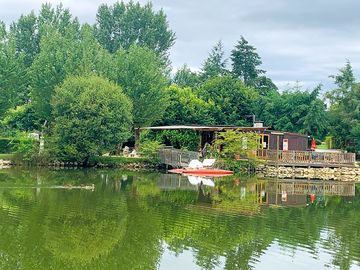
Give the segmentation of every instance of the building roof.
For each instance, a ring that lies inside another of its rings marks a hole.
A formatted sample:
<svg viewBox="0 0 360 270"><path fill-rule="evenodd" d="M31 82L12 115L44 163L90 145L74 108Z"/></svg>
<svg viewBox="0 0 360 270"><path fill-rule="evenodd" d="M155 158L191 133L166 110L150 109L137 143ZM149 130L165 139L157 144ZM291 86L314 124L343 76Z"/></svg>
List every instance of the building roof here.
<svg viewBox="0 0 360 270"><path fill-rule="evenodd" d="M173 125L169 126L164 126L144 127L139 129L144 130L185 130L206 131L219 131L232 130L239 129L245 131L264 131L268 129L267 127L250 127L230 126L211 126L191 125Z"/></svg>
<svg viewBox="0 0 360 270"><path fill-rule="evenodd" d="M192 125L170 125L168 126L158 126L144 127L139 129L142 130L155 130L153 131L160 130L184 130L205 131L218 131L235 130L237 129L243 131L264 132L270 133L272 134L279 133L288 135L292 135L308 137L306 136L308 135L304 134L297 133L282 131L278 131L269 129L269 127L252 127L230 126L225 125L219 126L214 126Z"/></svg>

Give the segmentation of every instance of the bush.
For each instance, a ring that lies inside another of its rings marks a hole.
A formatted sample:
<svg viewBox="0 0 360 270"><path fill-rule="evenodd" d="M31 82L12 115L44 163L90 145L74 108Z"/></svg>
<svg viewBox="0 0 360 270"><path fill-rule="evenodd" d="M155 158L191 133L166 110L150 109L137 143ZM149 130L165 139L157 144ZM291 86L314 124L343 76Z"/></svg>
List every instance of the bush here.
<svg viewBox="0 0 360 270"><path fill-rule="evenodd" d="M232 159L241 157L251 159L256 159L256 151L258 147L259 141L259 135L255 133L251 132L242 132L235 130L227 130L229 131L219 133L217 138L214 142L215 149L221 149L220 156L226 158Z"/></svg>
<svg viewBox="0 0 360 270"><path fill-rule="evenodd" d="M32 161L34 157L38 155L39 153L39 143L37 140L30 138L29 139L25 133L22 134L18 134L18 138L17 139L12 141L11 144L12 144L12 148L14 151L16 155L16 159L22 160L25 161Z"/></svg>
<svg viewBox="0 0 360 270"><path fill-rule="evenodd" d="M26 134L20 134L22 135L17 135L17 137L10 138L6 138L4 137L0 138L0 153L4 154L17 153L23 153L28 152L29 148L32 148L29 146L35 143L33 139L27 137ZM37 144L36 140L35 144Z"/></svg>
<svg viewBox="0 0 360 270"><path fill-rule="evenodd" d="M86 163L91 157L100 156L104 153L113 151L117 145L123 143L131 136L132 118L132 103L119 86L103 78L93 75L84 77L68 77L61 86L56 88L53 98L52 103L54 122L51 141L53 151L56 157L62 160Z"/></svg>
<svg viewBox="0 0 360 270"><path fill-rule="evenodd" d="M139 151L142 156L157 160L158 158L158 152L159 150L162 146L162 144L156 141L145 141L140 143Z"/></svg>
<svg viewBox="0 0 360 270"><path fill-rule="evenodd" d="M12 145L11 143L13 139L11 138L0 138L0 153L11 153L13 152Z"/></svg>
<svg viewBox="0 0 360 270"><path fill-rule="evenodd" d="M170 143L174 148L181 149L186 149L190 151L196 151L198 150L200 138L198 133L194 131L190 130L165 130L156 134L156 140L164 144L168 144Z"/></svg>

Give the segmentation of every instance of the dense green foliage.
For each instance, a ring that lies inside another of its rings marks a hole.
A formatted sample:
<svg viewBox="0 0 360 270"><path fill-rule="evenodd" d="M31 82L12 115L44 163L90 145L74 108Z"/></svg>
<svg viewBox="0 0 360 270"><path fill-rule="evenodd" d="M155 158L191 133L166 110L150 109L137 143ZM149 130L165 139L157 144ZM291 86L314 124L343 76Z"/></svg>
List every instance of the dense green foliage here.
<svg viewBox="0 0 360 270"><path fill-rule="evenodd" d="M329 119L330 117L330 133L334 138L336 146L356 152L359 156L360 152L360 142L359 138L360 132L360 82L357 82L353 74L352 68L349 61L344 65L346 66L339 70L339 74L331 77L333 77L337 88L326 94L330 102Z"/></svg>
<svg viewBox="0 0 360 270"><path fill-rule="evenodd" d="M324 138L328 127L326 109L325 103L319 98L319 94L320 86L311 91L302 91L298 89L293 89L285 91L281 94L274 91L260 99L261 104L258 108L257 116L258 115L260 119L266 119L266 124L272 126L276 130L280 130L292 132L298 132L310 134L314 137L320 139Z"/></svg>
<svg viewBox="0 0 360 270"><path fill-rule="evenodd" d="M154 52L149 49L134 45L129 48L129 51L122 50L118 50L115 55L116 75L116 81L123 87L124 91L131 99L134 105L134 123L135 127L140 127L150 125L154 122L162 117L167 105L166 96L164 90L166 83L166 79L164 75L161 62Z"/></svg>
<svg viewBox="0 0 360 270"><path fill-rule="evenodd" d="M191 88L181 88L176 85L172 85L166 89L167 96L169 97L168 106L165 111L163 119L162 118L161 123L166 125L185 124L197 124L210 125L216 123L212 115L215 108L215 104L211 101L207 102L197 96L197 94L193 92Z"/></svg>
<svg viewBox="0 0 360 270"><path fill-rule="evenodd" d="M154 51L158 56L166 57L170 48L174 44L175 36L173 32L169 29L167 20L163 10L154 13L151 2L141 7L140 3L135 3L131 1L127 3L120 1L111 6L104 4L100 6L96 15L97 22L95 26L96 32L96 36L100 44L110 52L114 53L121 48L127 50L134 44L142 47L146 47Z"/></svg>
<svg viewBox="0 0 360 270"><path fill-rule="evenodd" d="M86 162L91 157L103 154L107 151L113 150L117 145L127 141L131 134L130 131L132 124L132 103L117 85L97 76L89 76L85 77L70 77L63 82L55 91L52 101L53 116L55 120L52 132L54 147L57 156L71 161Z"/></svg>
<svg viewBox="0 0 360 270"><path fill-rule="evenodd" d="M246 125L246 116L253 113L255 109L255 104L257 97L257 93L252 89L247 87L239 80L235 79L228 75L224 76L216 76L206 81L198 90L199 96L209 103L214 103L214 109L212 109L211 114L217 124L224 125Z"/></svg>
<svg viewBox="0 0 360 270"><path fill-rule="evenodd" d="M256 151L258 147L259 134L253 133L247 133L234 130L229 130L225 132L220 132L214 142L214 148L221 151L221 155L235 159L245 158L254 159L256 155Z"/></svg>
<svg viewBox="0 0 360 270"><path fill-rule="evenodd" d="M0 136L14 136L19 132L39 132L45 137L54 133L53 128L57 125L51 105L55 90L69 77L74 76L86 77L90 74L100 76L119 85L133 104L132 116L134 129L151 125L164 125L187 124L251 126L254 119L262 120L265 126L276 130L306 133L320 141L329 135L334 137L334 147L360 152L359 96L360 88L349 61L333 78L337 87L325 94L329 102L324 101L323 94L320 87L305 90L300 87L279 91L270 78L265 75L266 71L261 68L262 60L255 47L242 36L237 41L228 57L221 41L215 44L198 72L191 69L185 64L174 72L172 77L169 56L170 50L175 41L175 34L169 27L166 15L163 10L155 11L151 3L142 5L133 1L102 5L98 8L95 25L81 24L69 11L61 5L54 7L50 4L44 4L39 11L22 15L19 19L8 26L0 21ZM183 144L183 139L172 139L178 147L197 148L189 142ZM170 138L192 137L172 132L171 136L162 136L162 143ZM138 138L138 131L134 138Z"/></svg>

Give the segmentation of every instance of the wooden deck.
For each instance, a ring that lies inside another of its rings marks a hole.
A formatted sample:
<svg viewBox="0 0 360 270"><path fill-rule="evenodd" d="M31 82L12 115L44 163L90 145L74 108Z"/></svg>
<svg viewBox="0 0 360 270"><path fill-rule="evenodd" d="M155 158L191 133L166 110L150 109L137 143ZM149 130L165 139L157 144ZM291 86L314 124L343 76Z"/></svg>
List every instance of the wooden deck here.
<svg viewBox="0 0 360 270"><path fill-rule="evenodd" d="M354 167L356 163L355 154L353 153L331 153L308 151L294 151L258 150L257 155L260 159L266 160L268 164L274 165L295 166L325 167Z"/></svg>
<svg viewBox="0 0 360 270"><path fill-rule="evenodd" d="M257 150L257 157L267 162L267 164L277 166L309 167L356 167L355 153L331 153L307 151L297 151L289 150L291 151L261 150ZM199 152L176 149L171 147L167 147L159 150L159 158L162 164L168 165L174 167L186 167L191 160L200 158Z"/></svg>
<svg viewBox="0 0 360 270"><path fill-rule="evenodd" d="M199 154L198 152L183 150L172 148L168 147L170 148L163 148L159 150L159 158L162 164L169 165L173 167L184 167L188 166L191 160L195 159L199 159Z"/></svg>

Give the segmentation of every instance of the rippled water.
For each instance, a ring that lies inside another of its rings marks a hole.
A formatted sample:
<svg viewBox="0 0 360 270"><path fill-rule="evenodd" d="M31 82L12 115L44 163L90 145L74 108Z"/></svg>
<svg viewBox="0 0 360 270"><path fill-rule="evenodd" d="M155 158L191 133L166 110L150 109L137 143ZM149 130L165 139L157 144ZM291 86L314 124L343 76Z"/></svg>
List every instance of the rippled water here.
<svg viewBox="0 0 360 270"><path fill-rule="evenodd" d="M247 179L242 177L219 178L214 181L153 173L142 174L112 170L65 170L61 171L8 169L0 171L0 269L295 269L360 269L360 186L350 183ZM95 190L68 188L83 186L95 184Z"/></svg>

